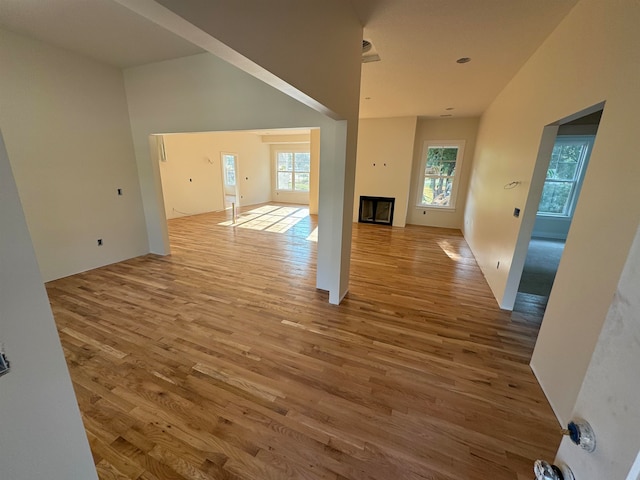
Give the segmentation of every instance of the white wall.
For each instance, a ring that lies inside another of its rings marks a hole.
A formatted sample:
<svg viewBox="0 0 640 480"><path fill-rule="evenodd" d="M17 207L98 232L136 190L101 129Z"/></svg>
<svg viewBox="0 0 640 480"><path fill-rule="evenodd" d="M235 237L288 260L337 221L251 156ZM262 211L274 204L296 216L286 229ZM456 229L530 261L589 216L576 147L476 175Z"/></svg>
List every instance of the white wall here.
<svg viewBox="0 0 640 480"><path fill-rule="evenodd" d="M587 419L596 433L596 450L593 454L586 453L565 437L560 447L557 458L571 467L577 479L625 479L640 449L640 405L638 401L640 394L640 383L637 372L640 361L640 294L640 228L628 257L619 283L574 408L574 416Z"/></svg>
<svg viewBox="0 0 640 480"><path fill-rule="evenodd" d="M0 30L0 121L41 272L44 280L51 280L147 253L148 246L126 103L123 79L121 71L42 43ZM123 196L117 196L117 188L122 188ZM103 246L97 247L98 238L103 239Z"/></svg>
<svg viewBox="0 0 640 480"><path fill-rule="evenodd" d="M318 253L316 284L318 288L329 291L329 303L338 304L348 291L351 241L351 214L353 207L361 66L362 27L351 5L340 0L315 0L302 3L292 0L229 2L174 1L144 2L133 0L116 0L120 3L232 64L238 69L301 102L334 123L326 123L321 138ZM168 236L157 208L162 203L157 186L147 190L146 185L158 182L157 173L147 172L141 175L151 250L159 252L168 252ZM252 103L251 128L260 127L265 114L272 113L259 101ZM239 114L232 110L233 103L222 103L227 114L225 131ZM256 92L265 90L256 86L253 91L247 91L241 102L256 100ZM331 65L333 74L326 76L326 65ZM271 122L276 125L280 123L276 115L272 115ZM231 91L238 91L237 85L229 85ZM307 127L319 126L310 122Z"/></svg>
<svg viewBox="0 0 640 480"><path fill-rule="evenodd" d="M220 151L214 147L207 133L200 134L178 134L161 136L164 143L166 161L159 162L165 208L165 212L168 219L208 212L224 210L224 193L223 178Z"/></svg>
<svg viewBox="0 0 640 480"><path fill-rule="evenodd" d="M296 97L291 85L336 114L335 119L357 119L359 102L362 28L353 8L349 3L342 0L308 0L302 3L296 0L245 0L241 2L204 2L196 0L158 0L159 3L251 61L259 65L285 82L289 87L283 87ZM240 60L237 66L241 67L247 62ZM327 75L327 66L331 66L331 74Z"/></svg>
<svg viewBox="0 0 640 480"><path fill-rule="evenodd" d="M49 480L97 479L91 454L45 290L43 285L3 141L0 134L0 223L2 227L0 238L0 342L4 343L12 371L0 378L0 461L2 478L9 480L29 480L45 478Z"/></svg>
<svg viewBox="0 0 640 480"><path fill-rule="evenodd" d="M237 181L239 197L236 204L244 206L264 203L271 200L271 181L272 175L268 145L262 142L259 135L242 132L215 132L211 134L215 144L220 146L222 152L232 152L237 154Z"/></svg>
<svg viewBox="0 0 640 480"><path fill-rule="evenodd" d="M155 142L149 142L149 135L157 133L244 130L299 127L318 127L322 128L321 141L320 198L325 205L319 216L318 287L330 291L330 298L336 301L345 293L348 282L348 259L342 259L343 236L334 232L347 232L341 222L346 169L340 158L346 158L346 125L335 121L309 108L210 54L202 54L133 68L125 71L125 80L132 129L151 248L155 253L168 253L168 242L161 190L158 161L150 158L157 158Z"/></svg>
<svg viewBox="0 0 640 480"><path fill-rule="evenodd" d="M264 144L259 134L246 132L204 132L164 135L167 162L159 162L166 216L170 219L182 216L224 210L223 185L223 172L221 162L222 153L236 153L237 183L239 197L236 201L236 205L250 205L267 202L271 199L271 171L268 145Z"/></svg>
<svg viewBox="0 0 640 480"><path fill-rule="evenodd" d="M310 133L279 133L269 132L271 133L262 136L262 142L269 144L309 144L311 140L311 136Z"/></svg>
<svg viewBox="0 0 640 480"><path fill-rule="evenodd" d="M606 101L589 167L532 359L532 366L559 420L565 425L572 410L640 218L637 190L640 183L640 164L637 160L637 113L640 109L640 50L636 48L640 41L640 4L633 0L608 1L581 0L495 100L482 117L468 195L464 229L465 236L498 301L502 306L507 288L517 290L522 264L510 272L514 257L519 263L526 252L539 198L529 198L532 177L544 126ZM519 187L507 191L503 186L512 181L523 181ZM513 207L526 207L519 219L513 218Z"/></svg>
<svg viewBox="0 0 640 480"><path fill-rule="evenodd" d="M462 228L466 201L466 193L468 189L479 122L479 118L448 118L444 119L419 119L416 130L412 172L408 202L407 223L411 224L460 229ZM439 141L442 140L465 140L464 155L461 169L457 169L460 175L458 179L459 183L455 209L444 209L417 207L419 191L423 181L421 169L424 143L428 141Z"/></svg>
<svg viewBox="0 0 640 480"><path fill-rule="evenodd" d="M408 197L410 181L414 139L415 135L417 117L398 117L396 118L361 119L359 127L353 217L354 222L358 221L360 196L375 196L395 198L393 226L404 227L406 222Z"/></svg>
<svg viewBox="0 0 640 480"><path fill-rule="evenodd" d="M312 129L310 132L311 168L309 202L309 213L312 215L317 215L319 206L319 188L320 166L320 129Z"/></svg>
<svg viewBox="0 0 640 480"><path fill-rule="evenodd" d="M157 185L158 161L151 161L148 136L155 133L186 132L234 131L294 127L329 126L332 121L210 54L201 54L184 58L151 64L126 70L125 77L131 122L142 187L146 199L147 223L154 251L161 253L165 247L158 240L163 222L158 222L161 212L156 211L157 206L153 200ZM268 144L263 144L267 152L265 159L265 168L269 168ZM225 144L224 150L235 151L233 145ZM241 178L247 176L239 164ZM163 102L157 102L156 98L162 98ZM268 187L270 196L270 176ZM240 165L244 159L239 158Z"/></svg>

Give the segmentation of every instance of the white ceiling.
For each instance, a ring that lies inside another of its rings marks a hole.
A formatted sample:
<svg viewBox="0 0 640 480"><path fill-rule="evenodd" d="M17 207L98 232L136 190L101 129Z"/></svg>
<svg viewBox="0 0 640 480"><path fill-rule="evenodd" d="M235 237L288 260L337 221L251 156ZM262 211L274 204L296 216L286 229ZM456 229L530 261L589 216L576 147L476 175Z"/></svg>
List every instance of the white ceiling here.
<svg viewBox="0 0 640 480"><path fill-rule="evenodd" d="M382 61L362 64L361 117L430 116L450 115L455 116L479 116L578 0L351 0L364 26L364 38L372 42ZM85 55L106 63L123 68L199 53L201 49L134 13L112 0L0 0L0 27ZM454 61L461 57L470 57L472 62L461 65Z"/></svg>
<svg viewBox="0 0 640 480"><path fill-rule="evenodd" d="M0 0L0 27L18 33L76 52L111 65L123 68L176 58L203 52L200 48L131 11L113 0Z"/></svg>
<svg viewBox="0 0 640 480"><path fill-rule="evenodd" d="M441 115L466 116L479 116L576 3L578 0L351 0L364 24L364 38L372 42L381 58L380 62L362 64L360 116L364 118L413 115L437 117ZM457 64L456 59L466 57L473 59L468 64Z"/></svg>

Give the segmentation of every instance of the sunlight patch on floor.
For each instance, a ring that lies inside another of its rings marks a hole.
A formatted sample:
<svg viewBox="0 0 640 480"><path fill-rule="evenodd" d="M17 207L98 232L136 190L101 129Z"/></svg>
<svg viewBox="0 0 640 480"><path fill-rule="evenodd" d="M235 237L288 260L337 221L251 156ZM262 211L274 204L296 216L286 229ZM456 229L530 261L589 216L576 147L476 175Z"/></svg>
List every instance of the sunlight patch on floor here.
<svg viewBox="0 0 640 480"><path fill-rule="evenodd" d="M459 261L462 257L460 254L455 251L455 247L449 242L445 240L437 242L438 245L448 257L455 261Z"/></svg>
<svg viewBox="0 0 640 480"><path fill-rule="evenodd" d="M316 227L310 234L306 239L306 240L316 242L317 244L318 238L318 227Z"/></svg>
<svg viewBox="0 0 640 480"><path fill-rule="evenodd" d="M237 217L235 225L232 220L219 223L219 225L226 226L235 226L255 230L267 231L277 233L284 233L304 218L309 215L309 210L306 208L293 207L263 206L244 213Z"/></svg>

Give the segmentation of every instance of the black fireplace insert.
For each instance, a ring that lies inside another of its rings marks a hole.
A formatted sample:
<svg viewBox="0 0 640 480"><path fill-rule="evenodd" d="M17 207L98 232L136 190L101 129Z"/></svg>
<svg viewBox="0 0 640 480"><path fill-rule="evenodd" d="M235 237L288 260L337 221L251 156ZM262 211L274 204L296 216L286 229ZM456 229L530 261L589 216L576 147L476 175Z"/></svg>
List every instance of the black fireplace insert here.
<svg viewBox="0 0 640 480"><path fill-rule="evenodd" d="M395 198L385 197L360 196L359 214L358 221L361 223L370 223L386 225L392 225Z"/></svg>

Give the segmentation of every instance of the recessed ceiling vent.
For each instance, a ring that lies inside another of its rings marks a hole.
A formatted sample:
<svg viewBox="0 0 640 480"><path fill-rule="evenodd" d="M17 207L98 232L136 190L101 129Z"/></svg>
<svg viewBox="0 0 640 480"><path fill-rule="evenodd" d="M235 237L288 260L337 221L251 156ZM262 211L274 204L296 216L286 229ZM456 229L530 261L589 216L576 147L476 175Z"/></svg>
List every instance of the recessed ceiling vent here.
<svg viewBox="0 0 640 480"><path fill-rule="evenodd" d="M362 63L368 63L373 62L380 61L380 57L377 53L373 44L369 41L363 39L362 44Z"/></svg>

